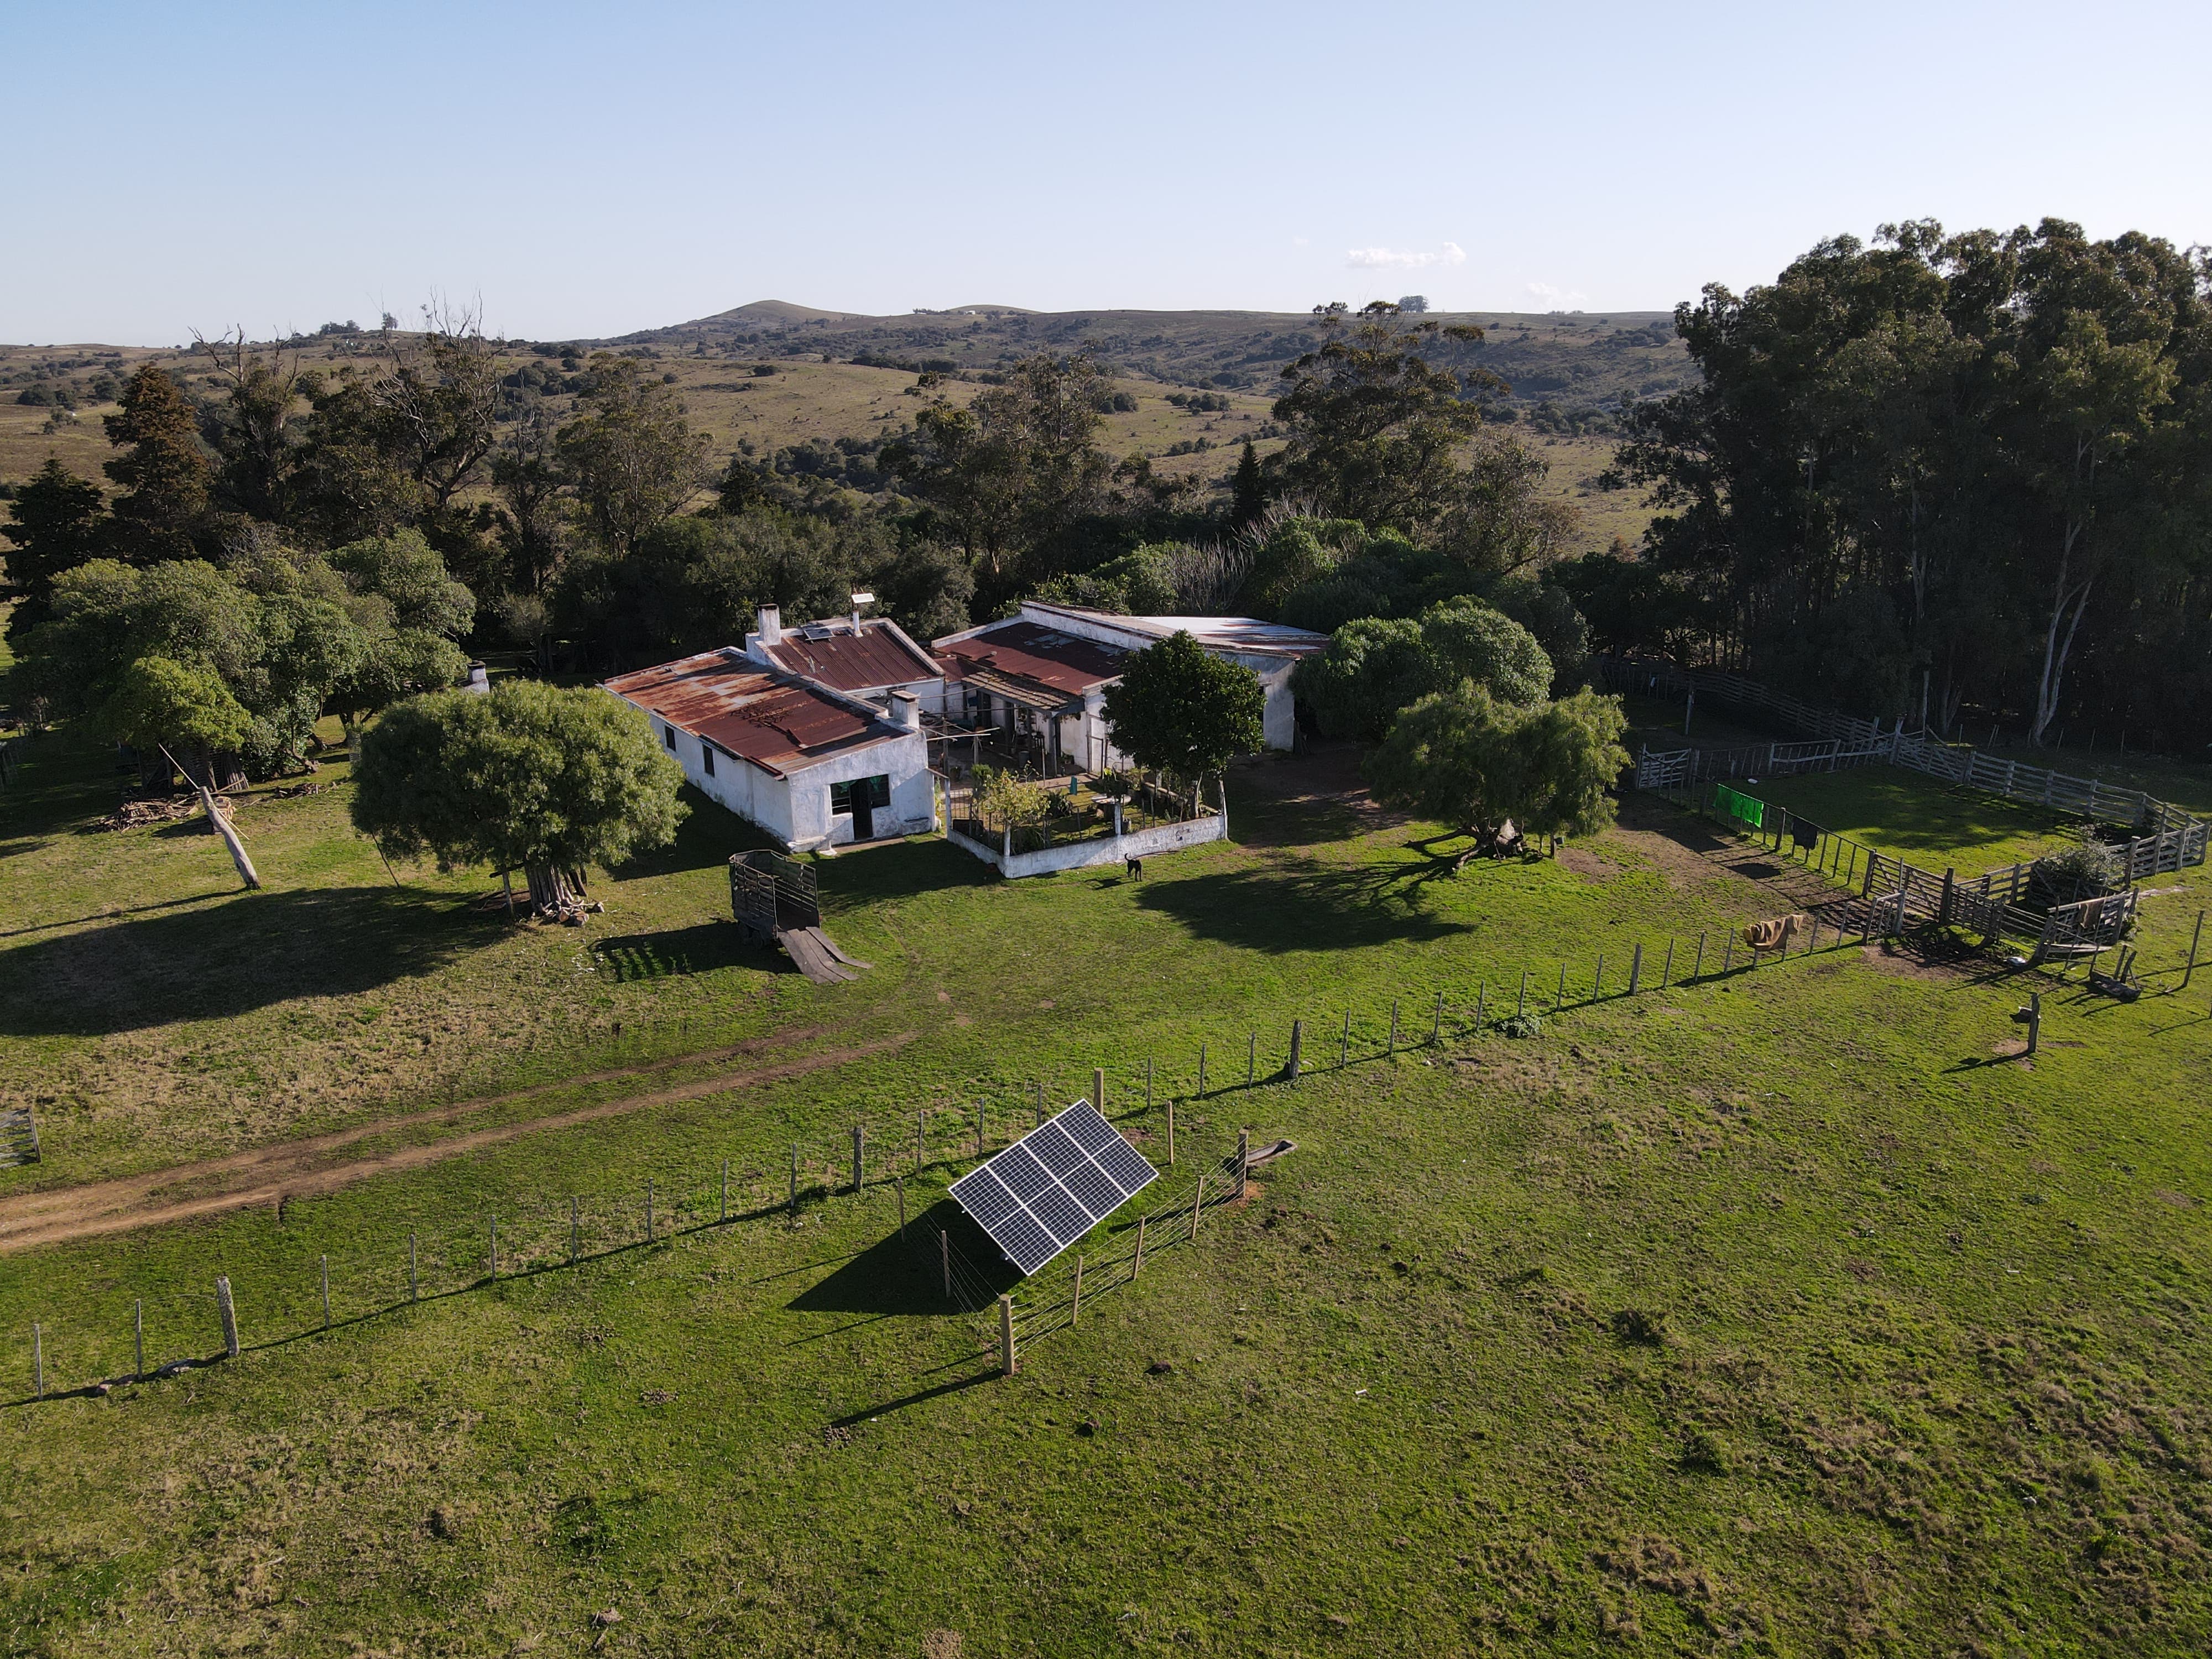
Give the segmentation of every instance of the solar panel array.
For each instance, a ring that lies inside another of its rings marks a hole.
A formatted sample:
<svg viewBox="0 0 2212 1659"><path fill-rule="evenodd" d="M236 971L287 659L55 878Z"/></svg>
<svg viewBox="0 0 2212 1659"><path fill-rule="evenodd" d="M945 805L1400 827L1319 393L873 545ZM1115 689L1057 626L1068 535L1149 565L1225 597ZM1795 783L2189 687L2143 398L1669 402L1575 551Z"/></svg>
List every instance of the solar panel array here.
<svg viewBox="0 0 2212 1659"><path fill-rule="evenodd" d="M1008 1260L1025 1275L1034 1273L1158 1176L1158 1171L1087 1102L1078 1102L952 1184L950 1194L997 1243Z"/></svg>

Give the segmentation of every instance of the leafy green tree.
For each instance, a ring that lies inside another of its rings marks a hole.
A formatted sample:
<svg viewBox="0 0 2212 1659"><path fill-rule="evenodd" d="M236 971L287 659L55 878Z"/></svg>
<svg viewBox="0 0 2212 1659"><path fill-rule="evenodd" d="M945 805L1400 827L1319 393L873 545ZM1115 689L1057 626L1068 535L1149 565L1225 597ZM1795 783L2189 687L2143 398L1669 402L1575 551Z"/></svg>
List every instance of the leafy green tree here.
<svg viewBox="0 0 2212 1659"><path fill-rule="evenodd" d="M1479 386L1503 386L1493 374L1432 366L1423 353L1445 343L1472 344L1483 339L1482 331L1471 325L1406 321L1397 306L1378 300L1354 314L1340 303L1315 308L1322 342L1281 371L1288 387L1273 407L1275 418L1290 429L1291 441L1280 460L1280 479L1290 493L1310 496L1327 515L1412 532L1431 529L1444 520L1463 489L1458 453L1481 428L1480 409L1463 394Z"/></svg>
<svg viewBox="0 0 2212 1659"><path fill-rule="evenodd" d="M400 629L416 630L459 641L474 626L476 599L468 586L450 578L444 559L416 530L404 529L388 536L366 538L337 549L328 555L329 564L344 577L354 593L380 596L391 605L393 624Z"/></svg>
<svg viewBox="0 0 2212 1659"><path fill-rule="evenodd" d="M541 406L530 410L511 426L491 461L491 478L502 506L498 533L507 556L506 575L508 586L519 593L535 598L548 592L563 562L568 526L564 491L568 481L555 452L552 430Z"/></svg>
<svg viewBox="0 0 2212 1659"><path fill-rule="evenodd" d="M933 508L951 539L992 579L1001 575L1016 556L1050 538L1103 503L1113 474L1113 461L1097 446L1101 404L1112 395L1109 378L1086 351L1060 359L1047 352L1027 358L1010 371L1006 384L981 391L964 407L940 397L916 416L915 437L884 451L884 460L904 479L910 491Z"/></svg>
<svg viewBox="0 0 2212 1659"><path fill-rule="evenodd" d="M152 756L165 748L185 766L188 775L213 787L215 754L241 750L249 740L254 719L210 668L151 654L133 659L115 678L105 699L94 712L93 725L104 735Z"/></svg>
<svg viewBox="0 0 2212 1659"><path fill-rule="evenodd" d="M32 477L17 489L9 508L10 522L0 530L15 546L6 556L7 594L17 602L7 625L10 637L20 635L50 616L53 581L60 573L91 560L98 548L105 513L101 493L96 483L70 473L59 461L50 457Z"/></svg>
<svg viewBox="0 0 2212 1659"><path fill-rule="evenodd" d="M1471 599L1460 598L1432 605L1417 619L1363 618L1337 629L1327 650L1302 660L1293 672L1293 690L1313 708L1324 732L1371 742L1381 740L1401 711L1420 698L1469 680L1502 705L1532 706L1547 696L1553 673L1551 662L1529 631L1496 610Z"/></svg>
<svg viewBox="0 0 2212 1659"><path fill-rule="evenodd" d="M1400 714L1385 742L1370 755L1364 769L1378 803L1449 824L1484 843L1507 819L1528 834L1587 834L1612 822L1613 805L1607 792L1631 759L1620 742L1626 724L1619 700L1585 690L1563 701L1520 707L1500 702L1471 681L1425 696ZM1473 849L1457 860L1463 867Z"/></svg>
<svg viewBox="0 0 2212 1659"><path fill-rule="evenodd" d="M119 398L118 412L101 417L109 442L125 453L104 464L106 474L125 492L113 503L114 541L119 553L136 564L193 556L195 535L208 508L214 470L201 444L196 413L176 381L164 371L149 363L136 371Z"/></svg>
<svg viewBox="0 0 2212 1659"><path fill-rule="evenodd" d="M646 373L638 360L599 352L591 359L592 389L577 400L582 416L561 428L555 439L555 451L604 547L618 556L632 552L647 534L678 513L706 479L706 437L692 431L672 388Z"/></svg>
<svg viewBox="0 0 2212 1659"><path fill-rule="evenodd" d="M583 890L585 866L617 864L641 849L669 843L686 809L678 798L682 769L661 750L642 714L595 688L556 688L542 682L507 682L486 695L454 691L400 702L363 734L355 772L354 824L390 857L434 854L443 869L473 864L526 872L533 909L545 916L574 915Z"/></svg>
<svg viewBox="0 0 2212 1659"><path fill-rule="evenodd" d="M1221 772L1234 757L1259 750L1264 744L1265 690L1250 669L1210 656L1191 635L1182 630L1130 657L1120 681L1107 690L1103 703L1114 746L1144 768L1164 772L1190 784L1194 805L1206 776Z"/></svg>
<svg viewBox="0 0 2212 1659"><path fill-rule="evenodd" d="M1036 596L1040 599L1127 615L1164 615L1175 613L1178 602L1170 557L1177 550L1173 544L1146 544L1079 574L1053 577L1039 587Z"/></svg>

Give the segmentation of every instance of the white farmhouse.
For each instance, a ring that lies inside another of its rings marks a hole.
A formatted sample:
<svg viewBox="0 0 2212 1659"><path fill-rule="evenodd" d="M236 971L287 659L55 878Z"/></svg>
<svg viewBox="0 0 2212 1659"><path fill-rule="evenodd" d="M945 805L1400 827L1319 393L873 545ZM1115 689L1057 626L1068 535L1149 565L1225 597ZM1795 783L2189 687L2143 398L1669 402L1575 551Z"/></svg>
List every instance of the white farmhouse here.
<svg viewBox="0 0 2212 1659"><path fill-rule="evenodd" d="M1296 745L1297 720L1290 677L1298 659L1326 649L1328 635L1248 617L1128 616L1028 599L1017 617L939 638L933 643L945 671L947 712L955 718L1032 739L1049 772L1073 769L1093 772L1124 764L1103 712L1103 692L1121 678L1127 656L1182 631L1189 633L1212 656L1243 665L1259 676L1265 695L1263 740L1267 749L1290 750Z"/></svg>
<svg viewBox="0 0 2212 1659"><path fill-rule="evenodd" d="M604 688L647 714L659 740L680 762L690 781L714 800L761 828L793 853L936 830L936 794L915 692L895 688L884 706L756 659L734 647L724 647L617 677Z"/></svg>

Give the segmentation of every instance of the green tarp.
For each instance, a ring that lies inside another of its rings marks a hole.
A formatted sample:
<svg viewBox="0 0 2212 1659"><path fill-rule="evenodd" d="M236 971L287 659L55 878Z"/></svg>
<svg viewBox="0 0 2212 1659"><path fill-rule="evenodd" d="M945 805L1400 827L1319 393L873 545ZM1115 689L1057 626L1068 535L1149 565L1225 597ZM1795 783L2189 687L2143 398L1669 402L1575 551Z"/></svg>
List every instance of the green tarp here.
<svg viewBox="0 0 2212 1659"><path fill-rule="evenodd" d="M1714 810L1736 818L1754 828L1761 827L1763 821L1765 803L1722 785L1715 784Z"/></svg>

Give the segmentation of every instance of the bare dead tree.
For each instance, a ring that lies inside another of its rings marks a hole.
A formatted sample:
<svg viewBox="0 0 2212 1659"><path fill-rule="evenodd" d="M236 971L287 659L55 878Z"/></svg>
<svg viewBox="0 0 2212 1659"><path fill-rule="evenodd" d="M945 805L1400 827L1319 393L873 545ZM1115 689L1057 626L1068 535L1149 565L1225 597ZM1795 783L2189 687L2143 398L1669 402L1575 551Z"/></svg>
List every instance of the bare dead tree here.
<svg viewBox="0 0 2212 1659"><path fill-rule="evenodd" d="M435 295L422 307L424 326L420 335L406 335L388 327L380 334L380 349L391 368L373 386L371 394L401 439L408 471L441 511L476 477L496 441L499 343L483 334L481 301L462 307Z"/></svg>

